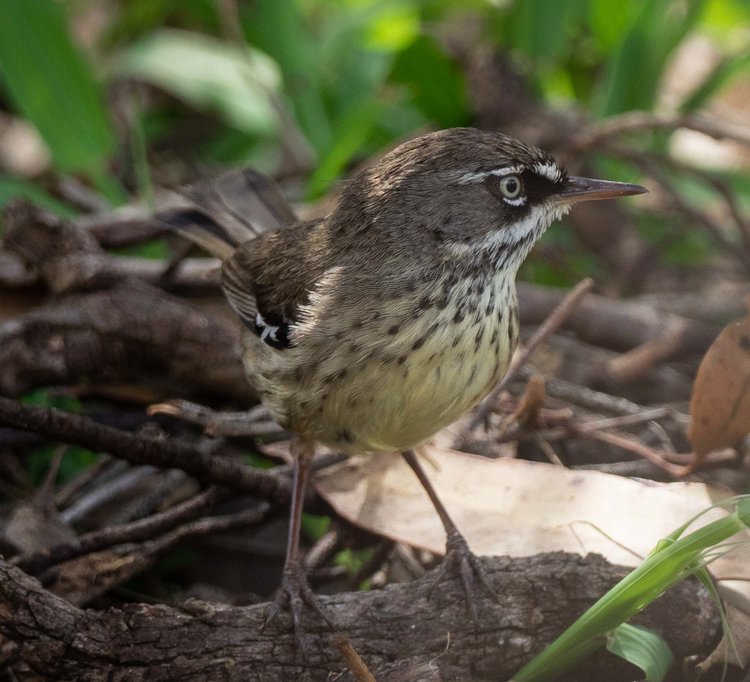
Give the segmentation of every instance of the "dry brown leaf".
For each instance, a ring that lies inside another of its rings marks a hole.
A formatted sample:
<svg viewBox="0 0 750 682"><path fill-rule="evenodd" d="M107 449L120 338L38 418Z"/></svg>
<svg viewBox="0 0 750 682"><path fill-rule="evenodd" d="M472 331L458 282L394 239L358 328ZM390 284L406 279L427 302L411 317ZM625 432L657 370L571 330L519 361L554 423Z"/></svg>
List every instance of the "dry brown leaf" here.
<svg viewBox="0 0 750 682"><path fill-rule="evenodd" d="M731 492L697 483L678 482L666 484L625 478L594 471L573 471L547 464L508 459L493 460L452 450L430 447L427 473L435 489L474 551L486 555L528 556L549 551L564 551L582 554L597 552L618 565L635 566L653 549L657 542L696 514ZM439 519L415 476L398 454L354 458L316 474L315 487L337 512L353 523L376 533L439 554L444 553L445 535ZM750 548L733 551L711 565L713 575L750 579ZM703 524L725 513L714 509L700 519Z"/></svg>
<svg viewBox="0 0 750 682"><path fill-rule="evenodd" d="M725 327L709 349L704 357L695 379L690 411L692 416L689 437L695 452L694 459L689 470L695 469L709 452L734 445L744 436L750 432L750 315Z"/></svg>
<svg viewBox="0 0 750 682"><path fill-rule="evenodd" d="M727 627L721 640L712 653L703 661L696 666L696 671L701 675L705 674L712 668L726 663L743 668L750 662L750 614L736 607L732 603L728 603L726 607Z"/></svg>

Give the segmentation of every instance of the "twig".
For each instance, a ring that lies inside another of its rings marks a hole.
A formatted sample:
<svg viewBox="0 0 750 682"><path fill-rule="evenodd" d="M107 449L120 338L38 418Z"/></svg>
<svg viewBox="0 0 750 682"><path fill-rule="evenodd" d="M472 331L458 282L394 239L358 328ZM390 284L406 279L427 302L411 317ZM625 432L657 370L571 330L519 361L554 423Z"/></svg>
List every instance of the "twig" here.
<svg viewBox="0 0 750 682"><path fill-rule="evenodd" d="M58 509L67 506L73 498L101 473L112 462L111 458L107 456L102 456L95 463L88 467L55 493L55 505Z"/></svg>
<svg viewBox="0 0 750 682"><path fill-rule="evenodd" d="M515 376L521 367L527 363L530 356L543 341L558 328L587 292L593 287L594 280L587 278L577 284L552 311L547 318L538 328L527 344L522 353L515 356L505 376L491 393L477 409L468 427L468 431L473 431L481 424L485 423L490 412L494 409L494 405L500 393Z"/></svg>
<svg viewBox="0 0 750 682"><path fill-rule="evenodd" d="M358 682L376 682L376 679L354 648L349 638L342 633L336 633L334 636L334 642L347 663L354 679Z"/></svg>
<svg viewBox="0 0 750 682"><path fill-rule="evenodd" d="M705 174L696 169L681 164L669 157L659 156L641 151L637 151L618 145L607 144L607 151L631 162L658 182L665 195L666 208L684 214L691 221L703 227L712 237L716 243L730 255L739 260L746 270L750 270L750 253L745 249L738 249L735 243L726 237L724 225L714 219L707 213L691 206L658 166L668 166L672 170L692 175L705 182L721 193L744 241L747 237L747 228L734 202L727 200L728 191L721 192L713 181ZM680 233L684 232L687 226L679 222Z"/></svg>
<svg viewBox="0 0 750 682"><path fill-rule="evenodd" d="M52 565L110 547L121 544L148 540L173 528L179 524L194 517L213 506L227 494L226 489L211 487L188 500L164 512L131 523L108 527L82 535L73 542L56 545L48 549L17 557L11 562L30 574L37 574Z"/></svg>
<svg viewBox="0 0 750 682"><path fill-rule="evenodd" d="M233 489L250 492L281 501L288 499L290 491L290 482L285 478L248 467L229 458L208 454L183 442L173 439L163 439L137 435L98 423L87 417L58 410L22 404L0 396L0 423L20 429L32 431L60 441L79 445L95 451L104 451L133 463L150 465L162 468L178 468L194 476L202 482L228 486Z"/></svg>
<svg viewBox="0 0 750 682"><path fill-rule="evenodd" d="M663 470L675 478L681 478L686 472L684 467L675 465L670 463L656 451L649 447L637 441L631 439L619 434L596 430L582 432L587 436L616 446L634 453Z"/></svg>
<svg viewBox="0 0 750 682"><path fill-rule="evenodd" d="M715 139L729 139L750 147L750 129L704 116L655 113L651 112L630 112L593 123L587 126L573 138L569 145L571 150L583 150L598 147L603 140L628 133L651 130L664 130L673 131L681 127L703 133Z"/></svg>

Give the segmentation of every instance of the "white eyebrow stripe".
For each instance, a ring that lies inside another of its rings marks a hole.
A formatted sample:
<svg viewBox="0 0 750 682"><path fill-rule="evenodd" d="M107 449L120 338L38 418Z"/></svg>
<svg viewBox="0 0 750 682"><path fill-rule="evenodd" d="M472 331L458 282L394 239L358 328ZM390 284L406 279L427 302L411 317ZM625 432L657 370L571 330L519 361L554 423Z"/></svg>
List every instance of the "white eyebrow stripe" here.
<svg viewBox="0 0 750 682"><path fill-rule="evenodd" d="M555 183L559 182L562 178L562 173L559 167L555 164L551 162L542 163L538 162L533 165L533 171L539 175L540 175Z"/></svg>
<svg viewBox="0 0 750 682"><path fill-rule="evenodd" d="M501 177L513 174L517 174L523 172L523 166L516 165L492 169L488 171L469 172L465 173L458 177L457 182L460 184L468 184L481 181L490 176L497 176Z"/></svg>

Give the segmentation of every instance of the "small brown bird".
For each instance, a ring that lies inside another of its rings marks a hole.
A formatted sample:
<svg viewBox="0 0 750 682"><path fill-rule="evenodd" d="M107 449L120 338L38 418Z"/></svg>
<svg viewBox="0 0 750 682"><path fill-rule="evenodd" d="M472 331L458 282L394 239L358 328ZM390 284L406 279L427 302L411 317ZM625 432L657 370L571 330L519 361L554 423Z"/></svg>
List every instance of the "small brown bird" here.
<svg viewBox="0 0 750 682"><path fill-rule="evenodd" d="M548 153L501 134L462 128L427 134L400 145L346 185L333 212L324 219L299 223L272 181L252 171L233 172L183 191L188 205L159 215L164 222L223 259L222 286L227 299L244 324L243 359L248 379L277 421L296 435L293 444L296 466L288 547L282 590L298 623L303 601L317 608L300 566L299 531L303 499L315 442L352 453L402 452L430 494L448 534L447 561L459 570L467 590L480 572L478 563L429 484L412 450L481 401L504 375L518 340L519 328L515 284L517 270L547 226L580 201L614 198L646 192L642 186L568 176Z"/></svg>

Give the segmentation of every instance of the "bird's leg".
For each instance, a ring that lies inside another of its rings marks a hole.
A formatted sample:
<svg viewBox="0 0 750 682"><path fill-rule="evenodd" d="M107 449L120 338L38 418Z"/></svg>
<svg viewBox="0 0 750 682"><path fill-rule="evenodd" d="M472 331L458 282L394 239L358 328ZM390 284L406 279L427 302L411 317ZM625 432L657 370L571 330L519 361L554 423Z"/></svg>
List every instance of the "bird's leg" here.
<svg viewBox="0 0 750 682"><path fill-rule="evenodd" d="M470 549L466 540L455 524L442 503L418 460L415 451L410 449L401 453L405 460L412 469L428 495L443 524L447 536L446 549L446 554L441 565L440 572L430 592L441 580L444 575L451 573L457 573L461 581L467 602L467 607L473 620L477 622L478 616L476 602L476 588L478 584L494 597L498 595L488 582L483 568L478 557Z"/></svg>
<svg viewBox="0 0 750 682"><path fill-rule="evenodd" d="M305 497L314 449L311 443L296 438L292 440L291 449L294 460L294 479L286 557L281 583L278 594L271 606L261 630L278 617L282 609L289 607L293 620L293 626L298 645L301 651L302 614L305 604L313 610L333 629L333 623L326 613L322 610L307 580L300 556L299 545L302 515Z"/></svg>

